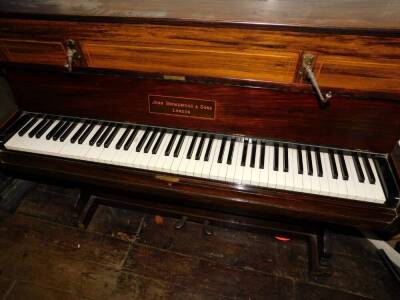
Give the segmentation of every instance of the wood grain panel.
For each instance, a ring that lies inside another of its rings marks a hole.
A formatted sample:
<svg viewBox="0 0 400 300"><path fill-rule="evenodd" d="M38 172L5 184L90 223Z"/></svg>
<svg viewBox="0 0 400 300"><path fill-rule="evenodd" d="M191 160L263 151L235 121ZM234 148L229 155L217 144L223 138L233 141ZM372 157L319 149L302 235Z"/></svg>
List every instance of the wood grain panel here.
<svg viewBox="0 0 400 300"><path fill-rule="evenodd" d="M8 61L12 62L21 63L43 64L64 66L65 61L65 53L63 44L59 42L34 41L24 40L12 40L2 39L0 42L1 47Z"/></svg>
<svg viewBox="0 0 400 300"><path fill-rule="evenodd" d="M7 78L11 84L19 109L23 110L120 121L127 121L154 125L224 133L263 137L281 140L292 141L354 149L361 149L385 153L390 153L399 138L400 126L400 101L378 99L372 100L338 96L337 94L326 109L321 109L314 95L268 89L247 88L210 84L199 84L156 80L140 79L124 76L97 75L91 74L68 74L52 72L33 72L9 69L7 73ZM203 99L215 101L216 109L215 119L183 118L179 116L154 114L149 112L148 95L160 95L174 97Z"/></svg>
<svg viewBox="0 0 400 300"><path fill-rule="evenodd" d="M258 80L282 82L288 83L293 81L295 73L298 57L298 53L290 53L279 51L265 51L257 53L251 53L232 51L218 51L212 50L208 51L185 48L161 47L151 47L120 45L110 45L95 43L83 43L82 47L87 55L89 67L119 69L143 72L151 72L178 75L185 75L226 78Z"/></svg>
<svg viewBox="0 0 400 300"><path fill-rule="evenodd" d="M316 71L318 75L318 80L322 86L375 91L389 91L400 92L400 60L372 60L352 58L337 56L320 56L317 62Z"/></svg>

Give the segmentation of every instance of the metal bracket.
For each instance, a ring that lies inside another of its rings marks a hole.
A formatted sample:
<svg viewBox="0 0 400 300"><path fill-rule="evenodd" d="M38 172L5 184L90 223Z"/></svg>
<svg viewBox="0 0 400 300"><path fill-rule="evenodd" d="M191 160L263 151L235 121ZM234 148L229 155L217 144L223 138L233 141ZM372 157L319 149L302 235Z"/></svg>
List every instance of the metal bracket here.
<svg viewBox="0 0 400 300"><path fill-rule="evenodd" d="M209 236L213 235L214 232L213 231L212 227L210 226L210 222L207 220L205 220L203 224L203 231L205 235Z"/></svg>
<svg viewBox="0 0 400 300"><path fill-rule="evenodd" d="M316 91L319 102L322 107L326 106L329 102L329 101L332 97L332 91L328 91L324 96L320 88L317 80L312 70L314 64L315 56L312 54L304 54L303 57L301 72L302 77L310 81L315 91Z"/></svg>
<svg viewBox="0 0 400 300"><path fill-rule="evenodd" d="M185 225L188 218L186 217L188 216L183 216L181 219L176 221L175 225L175 229L178 230L182 229Z"/></svg>
<svg viewBox="0 0 400 300"><path fill-rule="evenodd" d="M64 42L64 44L66 48L67 53L66 54L66 62L64 66L66 67L69 72L72 72L72 70L75 60L80 59L80 55L78 49L77 43L73 40L69 39Z"/></svg>

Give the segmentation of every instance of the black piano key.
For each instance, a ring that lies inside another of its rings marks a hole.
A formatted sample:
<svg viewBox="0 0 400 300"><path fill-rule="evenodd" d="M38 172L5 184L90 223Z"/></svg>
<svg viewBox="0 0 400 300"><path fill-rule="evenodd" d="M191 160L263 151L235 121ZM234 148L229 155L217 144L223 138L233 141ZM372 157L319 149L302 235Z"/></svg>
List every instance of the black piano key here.
<svg viewBox="0 0 400 300"><path fill-rule="evenodd" d="M52 139L54 135L58 132L61 127L63 126L64 122L62 119L59 119L59 121L46 136L47 141L48 140Z"/></svg>
<svg viewBox="0 0 400 300"><path fill-rule="evenodd" d="M176 139L177 135L178 135L178 131L176 130L174 130L172 135L165 151L165 156L169 156L172 150L172 148Z"/></svg>
<svg viewBox="0 0 400 300"><path fill-rule="evenodd" d="M102 123L104 124L101 124L97 131L92 137L89 142L90 147L91 146L95 145L97 141L100 137L104 130L105 130L107 123Z"/></svg>
<svg viewBox="0 0 400 300"><path fill-rule="evenodd" d="M194 134L189 147L186 157L187 159L191 159L192 155L193 154L196 143L196 141L198 137L198 133L196 133Z"/></svg>
<svg viewBox="0 0 400 300"><path fill-rule="evenodd" d="M119 131L119 130L121 126L122 125L117 124L114 128L112 132L107 139L104 144L105 149L106 148L110 148L109 147L113 141L115 137Z"/></svg>
<svg viewBox="0 0 400 300"><path fill-rule="evenodd" d="M236 143L236 139L234 138L232 138L230 142L230 144L227 160L227 164L230 165L232 164L232 161L234 149Z"/></svg>
<svg viewBox="0 0 400 300"><path fill-rule="evenodd" d="M88 126L84 132L78 140L78 144L83 144L96 125L97 123L98 122L94 121L92 122L91 122L89 126Z"/></svg>
<svg viewBox="0 0 400 300"><path fill-rule="evenodd" d="M42 137L45 132L47 132L47 131L54 122L56 120L52 119L49 119L45 125L36 133L35 137L38 138L38 139Z"/></svg>
<svg viewBox="0 0 400 300"><path fill-rule="evenodd" d="M113 130L113 125L112 127L111 123L106 123L105 125L107 126L104 131L103 133L97 141L96 144L97 148L98 147L102 146L104 142L107 138L112 130Z"/></svg>
<svg viewBox="0 0 400 300"><path fill-rule="evenodd" d="M343 153L342 151L338 151L339 163L342 175L343 180L348 180L349 177L347 168L346 163L344 158Z"/></svg>
<svg viewBox="0 0 400 300"><path fill-rule="evenodd" d="M323 175L323 171L321 159L320 152L319 148L316 148L314 149L315 153L316 165L317 169L317 173L318 177L322 177Z"/></svg>
<svg viewBox="0 0 400 300"><path fill-rule="evenodd" d="M42 127L47 123L47 119L43 118L42 121L41 121L29 132L28 136L31 138L33 138Z"/></svg>
<svg viewBox="0 0 400 300"><path fill-rule="evenodd" d="M297 156L298 174L302 174L304 173L303 164L302 150L301 146L297 146Z"/></svg>
<svg viewBox="0 0 400 300"><path fill-rule="evenodd" d="M283 160L284 158L283 163L284 163L283 170L284 172L288 172L289 170L289 166L288 149L288 145L286 144L284 144L284 155Z"/></svg>
<svg viewBox="0 0 400 300"><path fill-rule="evenodd" d="M182 148L183 143L186 135L186 133L187 132L183 131L182 132L175 148L173 156L176 157L178 157L180 152Z"/></svg>
<svg viewBox="0 0 400 300"><path fill-rule="evenodd" d="M365 177L363 173L357 153L352 153L352 157L353 161L356 171L359 182L363 183L365 181Z"/></svg>
<svg viewBox="0 0 400 300"><path fill-rule="evenodd" d="M209 140L205 155L204 160L205 161L209 161L210 154L212 146L214 140L214 136L212 134L209 138Z"/></svg>
<svg viewBox="0 0 400 300"><path fill-rule="evenodd" d="M306 157L307 163L308 175L311 176L313 175L313 166L312 162L311 151L310 147L306 147Z"/></svg>
<svg viewBox="0 0 400 300"><path fill-rule="evenodd" d="M279 167L279 146L276 142L274 145L274 162L273 169L274 171L278 171Z"/></svg>
<svg viewBox="0 0 400 300"><path fill-rule="evenodd" d="M338 171L334 155L334 152L332 150L328 150L329 159L330 163L331 171L333 179L338 179Z"/></svg>
<svg viewBox="0 0 400 300"><path fill-rule="evenodd" d="M147 127L144 133L136 147L136 152L140 152L144 145L149 135L152 131L153 129L149 127Z"/></svg>
<svg viewBox="0 0 400 300"><path fill-rule="evenodd" d="M53 135L52 139L55 141L57 141L63 134L68 128L70 126L71 122L71 121L66 120L58 131Z"/></svg>
<svg viewBox="0 0 400 300"><path fill-rule="evenodd" d="M241 162L241 166L245 166L246 164L246 163L248 144L249 141L246 138L244 141L242 155Z"/></svg>
<svg viewBox="0 0 400 300"><path fill-rule="evenodd" d="M64 142L68 137L77 125L77 123L76 122L72 122L65 132L61 135L60 140L62 142Z"/></svg>
<svg viewBox="0 0 400 300"><path fill-rule="evenodd" d="M166 133L166 129L162 129L162 130L152 150L152 154L157 154L161 144L164 138Z"/></svg>
<svg viewBox="0 0 400 300"><path fill-rule="evenodd" d="M86 129L89 125L89 122L85 121L80 127L75 134L71 137L70 141L73 145L76 142Z"/></svg>
<svg viewBox="0 0 400 300"><path fill-rule="evenodd" d="M127 126L124 132L117 143L115 148L118 150L122 147L129 134L133 127L130 125L128 126Z"/></svg>
<svg viewBox="0 0 400 300"><path fill-rule="evenodd" d="M368 155L364 153L363 155L362 153L362 158L365 170L366 170L367 176L370 183L371 184L375 184L376 180L376 179L373 173L368 157Z"/></svg>
<svg viewBox="0 0 400 300"><path fill-rule="evenodd" d="M157 128L155 128L152 133L144 149L144 153L148 153L149 152L152 145L159 131L159 129Z"/></svg>
<svg viewBox="0 0 400 300"><path fill-rule="evenodd" d="M260 169L264 169L265 165L265 149L266 145L265 142L261 142L261 146L260 161L259 167Z"/></svg>
<svg viewBox="0 0 400 300"><path fill-rule="evenodd" d="M199 143L199 146L198 146L195 158L195 160L200 160L201 156L203 150L206 137L206 134L203 133L201 137L201 139Z"/></svg>
<svg viewBox="0 0 400 300"><path fill-rule="evenodd" d="M250 162L250 167L253 168L255 167L255 161L257 145L257 140L253 140L252 142L252 146Z"/></svg>
<svg viewBox="0 0 400 300"><path fill-rule="evenodd" d="M226 140L227 142L227 137L224 136L222 139L220 148L218 157L217 162L218 163L222 163L223 159L223 157L225 150Z"/></svg>
<svg viewBox="0 0 400 300"><path fill-rule="evenodd" d="M32 117L32 118L18 133L18 135L22 137L26 132L28 132L31 127L37 122L38 118L39 117L36 116Z"/></svg>
<svg viewBox="0 0 400 300"><path fill-rule="evenodd" d="M122 148L126 151L129 150L130 147L138 133L140 129L140 126L135 126L134 130L132 131L130 135L126 141L125 145L124 143L124 148Z"/></svg>

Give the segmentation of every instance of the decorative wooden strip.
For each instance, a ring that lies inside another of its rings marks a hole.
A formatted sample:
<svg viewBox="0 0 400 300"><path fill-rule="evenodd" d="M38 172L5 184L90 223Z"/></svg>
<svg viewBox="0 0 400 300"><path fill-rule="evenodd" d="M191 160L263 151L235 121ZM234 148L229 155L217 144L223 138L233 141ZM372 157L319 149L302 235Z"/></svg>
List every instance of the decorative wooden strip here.
<svg viewBox="0 0 400 300"><path fill-rule="evenodd" d="M8 40L4 39L0 41L1 46L8 61L13 62L20 63L43 64L56 65L63 66L65 62L65 51L62 42L46 42L40 41L18 40Z"/></svg>
<svg viewBox="0 0 400 300"><path fill-rule="evenodd" d="M387 91L400 92L400 60L374 60L367 59L349 58L338 56L322 56L317 59L316 71L319 82L321 86L376 91Z"/></svg>
<svg viewBox="0 0 400 300"><path fill-rule="evenodd" d="M119 69L136 71L168 74L177 75L188 75L197 76L270 81L283 82L288 83L293 81L295 73L298 57L298 53L294 53L282 51L265 51L257 53L249 53L245 51L236 51L202 50L185 48L167 47L150 47L142 46L114 45L95 43L82 43L82 47L87 55L89 67Z"/></svg>

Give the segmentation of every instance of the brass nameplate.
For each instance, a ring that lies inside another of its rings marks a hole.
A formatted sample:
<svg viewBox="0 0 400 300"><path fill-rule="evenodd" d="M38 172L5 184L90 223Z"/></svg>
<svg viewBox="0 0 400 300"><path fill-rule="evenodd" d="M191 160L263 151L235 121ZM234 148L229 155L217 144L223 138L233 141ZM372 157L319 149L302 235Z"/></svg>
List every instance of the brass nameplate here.
<svg viewBox="0 0 400 300"><path fill-rule="evenodd" d="M187 98L176 97L156 95L148 95L149 107L149 112L152 113L180 116L194 118L215 119L215 101L199 99Z"/></svg>

